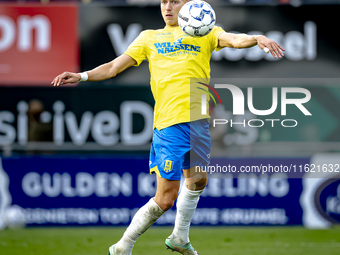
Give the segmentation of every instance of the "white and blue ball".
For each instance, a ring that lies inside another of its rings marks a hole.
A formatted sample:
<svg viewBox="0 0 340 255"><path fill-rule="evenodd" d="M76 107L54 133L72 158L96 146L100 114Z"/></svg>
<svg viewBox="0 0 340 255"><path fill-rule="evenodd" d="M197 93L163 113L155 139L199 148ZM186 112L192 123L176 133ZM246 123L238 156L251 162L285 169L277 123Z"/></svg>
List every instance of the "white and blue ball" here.
<svg viewBox="0 0 340 255"><path fill-rule="evenodd" d="M209 4L204 1L194 0L195 1L190 1L183 6L180 11L178 17L178 23L183 32L191 36L196 37L202 37L208 34L212 30L214 26L216 21L216 17L215 13L213 9Z"/></svg>
<svg viewBox="0 0 340 255"><path fill-rule="evenodd" d="M24 211L20 206L16 205L13 205L6 208L5 209L3 215L2 215L5 226L6 226L9 228L24 228L26 225L26 219Z"/></svg>

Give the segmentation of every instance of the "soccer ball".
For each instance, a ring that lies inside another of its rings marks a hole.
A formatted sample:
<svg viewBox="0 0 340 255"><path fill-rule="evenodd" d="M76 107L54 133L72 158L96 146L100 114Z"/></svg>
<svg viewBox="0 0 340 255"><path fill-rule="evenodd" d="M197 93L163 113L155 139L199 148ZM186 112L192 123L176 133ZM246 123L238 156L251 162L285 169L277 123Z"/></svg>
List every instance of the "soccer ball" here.
<svg viewBox="0 0 340 255"><path fill-rule="evenodd" d="M178 23L183 32L191 36L196 37L202 37L208 34L213 28L215 24L216 20L215 12L211 6L204 1L193 0L195 1L190 1L183 6L180 11L178 17Z"/></svg>
<svg viewBox="0 0 340 255"><path fill-rule="evenodd" d="M24 209L17 205L13 205L9 207L8 207L5 209L3 219L4 217L4 223L10 228L21 228L25 227L26 223L26 220L25 215L23 210Z"/></svg>

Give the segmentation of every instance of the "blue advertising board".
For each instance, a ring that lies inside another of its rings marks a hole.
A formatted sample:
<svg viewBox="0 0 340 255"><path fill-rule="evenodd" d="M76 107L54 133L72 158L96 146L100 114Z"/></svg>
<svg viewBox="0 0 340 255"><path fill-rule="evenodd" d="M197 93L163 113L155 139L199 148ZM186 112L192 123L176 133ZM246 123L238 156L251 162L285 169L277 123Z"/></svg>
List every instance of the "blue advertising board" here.
<svg viewBox="0 0 340 255"><path fill-rule="evenodd" d="M2 158L2 166L1 175L3 180L8 177L9 183L7 192L3 189L7 185L2 185L0 205L5 200L4 196L10 196L11 204L20 206L25 214L27 225L128 225L136 211L155 195L156 187L156 180L155 175L150 175L148 168L149 160L147 155L116 156L98 155L59 155L57 156L15 156ZM290 178L286 175L272 174L237 173L233 176L227 174L220 176L210 175L207 186L201 197L197 210L192 221L192 225L301 225L303 212L299 200L303 189L302 178ZM309 158L301 159L228 159L229 164L238 168L242 165L270 164L274 165L284 161L288 164L305 164L309 162ZM161 225L173 224L176 213L175 206L159 219L156 224ZM212 164L222 164L225 159L212 159Z"/></svg>

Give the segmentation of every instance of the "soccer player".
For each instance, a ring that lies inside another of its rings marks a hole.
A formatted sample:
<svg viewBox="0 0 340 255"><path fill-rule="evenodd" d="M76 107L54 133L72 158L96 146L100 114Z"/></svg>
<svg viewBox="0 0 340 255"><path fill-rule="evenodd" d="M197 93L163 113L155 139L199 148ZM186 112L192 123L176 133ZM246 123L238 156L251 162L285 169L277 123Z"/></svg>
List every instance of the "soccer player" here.
<svg viewBox="0 0 340 255"><path fill-rule="evenodd" d="M199 254L192 246L189 240L189 227L200 196L207 182L207 174L202 172L195 172L195 167L209 165L210 145L209 120L207 116L201 117L191 116L190 91L190 78L194 77L210 79L210 60L213 50L219 50L224 47L245 48L257 45L262 49L267 46L274 58L282 58L284 50L279 44L262 35L255 36L227 33L219 27L215 27L207 36L196 38L185 35L179 27L177 22L179 10L188 0L160 0L161 12L166 25L164 29L143 31L128 48L125 53L110 62L83 73L77 73L65 72L57 76L51 83L55 86L82 81L100 81L114 77L131 66L138 66L145 58L149 63L151 79L151 89L155 100L154 113L154 130L150 156L150 172L157 173L157 189L155 197L138 210L134 217L120 240L109 248L109 255L130 255L137 239L166 211L171 209L177 197L177 211L173 233L164 242L169 249L187 255ZM185 182L178 196L182 171L185 178ZM194 107L200 107L196 103Z"/></svg>

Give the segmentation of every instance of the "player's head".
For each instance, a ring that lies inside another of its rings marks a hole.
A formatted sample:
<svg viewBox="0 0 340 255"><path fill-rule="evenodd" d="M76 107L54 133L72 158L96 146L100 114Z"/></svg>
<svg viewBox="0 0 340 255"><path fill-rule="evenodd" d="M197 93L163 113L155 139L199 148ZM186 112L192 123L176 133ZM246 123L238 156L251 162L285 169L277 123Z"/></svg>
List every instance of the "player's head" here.
<svg viewBox="0 0 340 255"><path fill-rule="evenodd" d="M161 10L163 18L166 24L166 26L178 26L178 14L182 6L190 0L161 0Z"/></svg>

